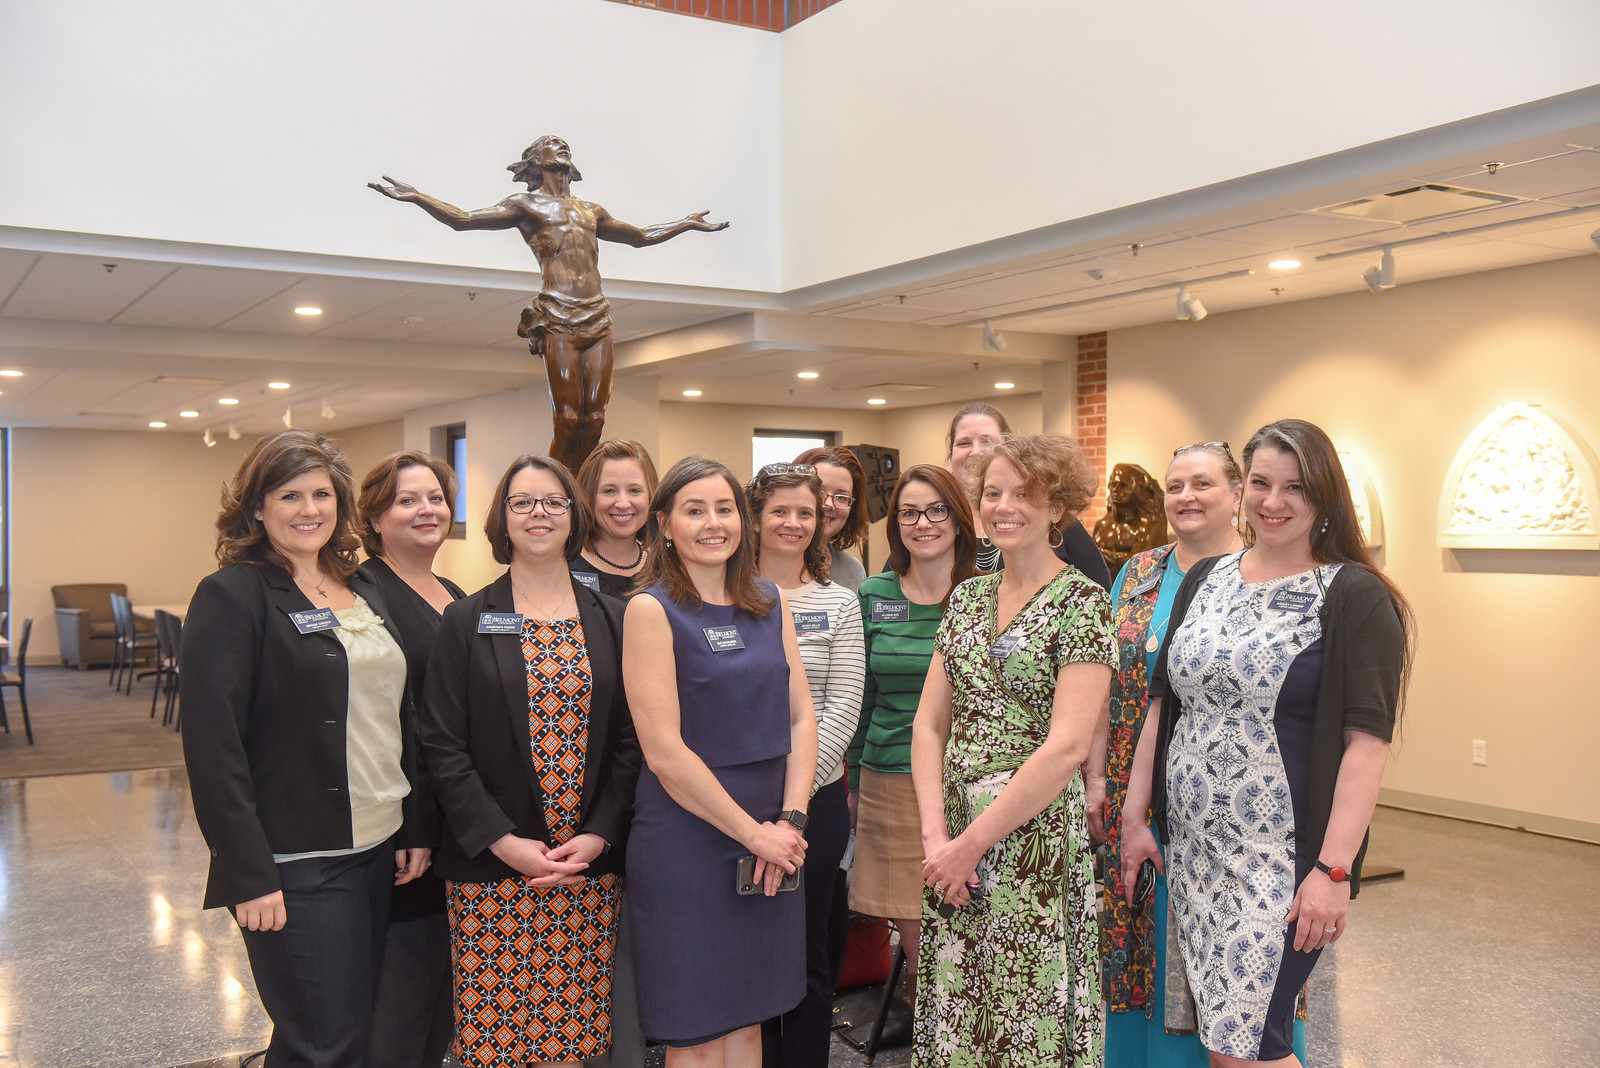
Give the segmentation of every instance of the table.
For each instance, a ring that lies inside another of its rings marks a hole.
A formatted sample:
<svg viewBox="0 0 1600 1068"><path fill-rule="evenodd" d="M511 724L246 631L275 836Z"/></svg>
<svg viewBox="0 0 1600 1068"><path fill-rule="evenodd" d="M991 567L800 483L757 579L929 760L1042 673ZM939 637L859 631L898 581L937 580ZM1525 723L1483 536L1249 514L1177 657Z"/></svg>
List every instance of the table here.
<svg viewBox="0 0 1600 1068"><path fill-rule="evenodd" d="M181 621L186 617L188 603L175 604L133 605L132 612L135 617L153 622L156 610L162 610L176 617Z"/></svg>

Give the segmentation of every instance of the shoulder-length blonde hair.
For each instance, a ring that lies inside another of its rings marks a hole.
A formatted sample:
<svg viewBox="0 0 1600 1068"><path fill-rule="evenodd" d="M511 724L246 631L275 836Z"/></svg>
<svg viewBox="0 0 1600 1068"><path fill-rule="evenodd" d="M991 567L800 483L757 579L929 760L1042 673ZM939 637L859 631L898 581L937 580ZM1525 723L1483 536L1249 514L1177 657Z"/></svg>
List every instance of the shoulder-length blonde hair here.
<svg viewBox="0 0 1600 1068"><path fill-rule="evenodd" d="M750 507L743 491L728 468L716 460L692 456L676 462L663 477L652 499L648 534L646 563L635 583L635 591L657 584L678 604L700 607L703 603L674 546L663 535L663 520L671 514L679 493L690 484L706 477L719 477L726 482L734 499L741 528L739 544L726 563L726 591L735 606L762 618L778 603L758 583Z"/></svg>
<svg viewBox="0 0 1600 1068"><path fill-rule="evenodd" d="M941 604L947 606L950 592L975 574L978 548L974 515L966 494L953 474L940 466L923 464L914 466L904 471L897 482L890 497L887 535L890 567L903 577L909 570L911 559L904 543L897 515L903 490L911 482L921 482L931 487L948 506L957 528L955 554L951 569L951 586Z"/></svg>
<svg viewBox="0 0 1600 1068"><path fill-rule="evenodd" d="M333 532L318 553L318 564L324 572L345 580L356 571L358 539L351 526L355 510L353 477L346 457L332 438L294 427L260 439L250 451L231 480L223 487L220 511L216 521L218 535L215 553L220 565L273 563L293 572L293 567L272 543L258 515L269 493L306 473L326 471L335 492L336 518Z"/></svg>

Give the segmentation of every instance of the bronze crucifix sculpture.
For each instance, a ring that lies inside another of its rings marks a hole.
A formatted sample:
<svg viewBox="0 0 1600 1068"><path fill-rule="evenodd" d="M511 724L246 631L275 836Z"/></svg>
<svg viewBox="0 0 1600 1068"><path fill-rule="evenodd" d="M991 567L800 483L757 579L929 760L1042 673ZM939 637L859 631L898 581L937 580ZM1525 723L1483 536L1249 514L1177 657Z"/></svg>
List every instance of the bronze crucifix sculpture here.
<svg viewBox="0 0 1600 1068"><path fill-rule="evenodd" d="M529 190L509 197L493 207L466 211L387 176L368 185L392 199L413 203L455 230L492 230L517 228L538 259L542 274L542 287L522 314L518 335L527 339L531 352L544 358L554 412L554 433L549 453L575 472L601 438L611 388L613 355L612 324L598 269L598 240L603 239L641 247L658 244L691 230L713 232L727 228L728 222L706 223L704 210L670 223L639 227L614 218L603 206L573 196L570 183L581 179L565 140L547 134L537 139L508 170Z"/></svg>

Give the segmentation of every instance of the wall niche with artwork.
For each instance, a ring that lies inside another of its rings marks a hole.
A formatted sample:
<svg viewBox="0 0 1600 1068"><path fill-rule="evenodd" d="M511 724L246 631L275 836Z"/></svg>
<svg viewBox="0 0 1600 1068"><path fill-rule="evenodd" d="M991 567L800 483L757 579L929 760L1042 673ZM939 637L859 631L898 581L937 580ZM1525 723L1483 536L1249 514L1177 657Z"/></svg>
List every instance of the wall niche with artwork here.
<svg viewBox="0 0 1600 1068"><path fill-rule="evenodd" d="M1597 487L1597 457L1577 429L1559 415L1538 405L1513 402L1497 409L1468 435L1454 458L1440 498L1438 521L1438 544L1443 548L1600 550L1600 491Z"/></svg>

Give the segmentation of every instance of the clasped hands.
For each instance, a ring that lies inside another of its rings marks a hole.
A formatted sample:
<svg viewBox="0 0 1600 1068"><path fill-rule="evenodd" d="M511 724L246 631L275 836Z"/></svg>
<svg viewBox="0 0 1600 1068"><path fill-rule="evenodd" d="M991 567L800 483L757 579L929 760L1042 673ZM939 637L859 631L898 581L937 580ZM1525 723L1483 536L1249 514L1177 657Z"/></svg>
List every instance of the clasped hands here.
<svg viewBox="0 0 1600 1068"><path fill-rule="evenodd" d="M572 885L583 881L583 872L604 850L606 841L594 833L581 833L554 847L548 847L545 843L508 833L491 845L491 850L496 857L529 879L532 886Z"/></svg>
<svg viewBox="0 0 1600 1068"><path fill-rule="evenodd" d="M761 822L746 845L755 856L754 878L763 888L764 896L774 897L785 874L791 874L803 866L808 844L799 829L787 821Z"/></svg>
<svg viewBox="0 0 1600 1068"><path fill-rule="evenodd" d="M934 890L942 902L959 908L971 902L971 891L979 886L976 876L976 868L985 851L967 839L965 833L952 839L944 826L923 834L924 857L922 872L925 884Z"/></svg>

